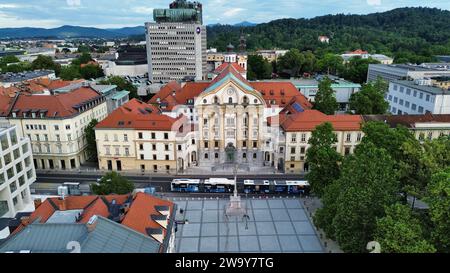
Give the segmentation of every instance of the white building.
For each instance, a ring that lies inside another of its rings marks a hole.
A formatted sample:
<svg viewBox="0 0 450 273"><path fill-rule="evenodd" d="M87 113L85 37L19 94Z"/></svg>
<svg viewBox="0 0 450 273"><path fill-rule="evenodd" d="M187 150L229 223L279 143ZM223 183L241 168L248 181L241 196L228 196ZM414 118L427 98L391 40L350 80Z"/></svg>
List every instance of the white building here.
<svg viewBox="0 0 450 273"><path fill-rule="evenodd" d="M30 206L34 207L30 192L30 186L36 179L33 163L33 156L31 151L30 140L19 136L16 126L2 123L0 126L0 217L14 217L16 213Z"/></svg>
<svg viewBox="0 0 450 273"><path fill-rule="evenodd" d="M388 65L393 63L393 58L391 58L385 55L381 54L370 54L366 51L360 50L361 49L345 53L340 55L344 59L344 63L348 63L349 62L351 58L358 57L364 59L372 58L373 59L378 61L382 64Z"/></svg>
<svg viewBox="0 0 450 273"><path fill-rule="evenodd" d="M432 80L420 80L408 81L402 80L392 81L389 86L389 91L385 98L389 104L389 111L393 114L399 115L412 114L423 114L428 111L434 114L450 114L450 91L432 86Z"/></svg>
<svg viewBox="0 0 450 273"><path fill-rule="evenodd" d="M393 64L389 65L381 64L369 64L368 74L367 78L367 82L374 81L379 77L380 77L384 80L388 81L410 79L418 79L435 77L444 76L450 76L450 69L444 67L434 66L427 66L404 64Z"/></svg>

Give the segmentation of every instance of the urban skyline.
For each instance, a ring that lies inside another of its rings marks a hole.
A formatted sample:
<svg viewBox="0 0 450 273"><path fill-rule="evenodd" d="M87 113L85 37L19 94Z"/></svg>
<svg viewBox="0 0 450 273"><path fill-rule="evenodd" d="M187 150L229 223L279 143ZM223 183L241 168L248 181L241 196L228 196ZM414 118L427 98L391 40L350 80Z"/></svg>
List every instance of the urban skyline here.
<svg viewBox="0 0 450 273"><path fill-rule="evenodd" d="M138 0L116 1L118 0L106 1L65 0L53 1L49 0L39 1L39 5L25 0L12 1L2 0L0 4L0 28L19 27L36 27L51 28L66 25L72 25L105 28L117 28L142 25L152 18L153 9L167 7L167 1L163 0L148 1ZM384 0L349 0L341 1L327 0L313 3L309 0L289 0L277 1L277 5L273 5L273 1L267 0L260 1L252 0L237 1L217 0L202 1L204 12L204 18L205 24L235 24L244 21L249 21L253 23L262 23L284 18L310 18L330 14L366 14L380 12L402 7L416 7L425 5L422 1L412 0L404 0L392 2ZM450 2L431 0L426 3L428 7L450 10Z"/></svg>

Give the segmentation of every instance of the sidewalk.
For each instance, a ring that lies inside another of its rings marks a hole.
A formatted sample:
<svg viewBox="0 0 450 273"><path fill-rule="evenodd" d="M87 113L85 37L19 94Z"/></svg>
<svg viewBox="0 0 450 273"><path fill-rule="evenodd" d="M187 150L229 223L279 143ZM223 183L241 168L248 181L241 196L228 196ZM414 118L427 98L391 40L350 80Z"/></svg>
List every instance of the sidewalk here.
<svg viewBox="0 0 450 273"><path fill-rule="evenodd" d="M317 233L318 237L321 242L323 247L324 247L325 252L330 253L344 253L336 242L326 237L325 232L315 226L312 218L317 210L318 209L322 207L322 203L321 203L320 199L319 199L315 197L307 197L305 198L301 198L302 203L306 210L307 215L314 227Z"/></svg>

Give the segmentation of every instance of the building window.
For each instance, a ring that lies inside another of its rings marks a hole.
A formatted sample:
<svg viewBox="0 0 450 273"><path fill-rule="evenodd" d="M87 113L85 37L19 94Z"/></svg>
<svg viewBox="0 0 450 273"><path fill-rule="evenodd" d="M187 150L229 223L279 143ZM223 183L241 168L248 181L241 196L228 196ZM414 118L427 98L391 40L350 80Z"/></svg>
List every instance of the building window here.
<svg viewBox="0 0 450 273"><path fill-rule="evenodd" d="M151 134L151 139L156 139L156 135L153 131Z"/></svg>
<svg viewBox="0 0 450 273"><path fill-rule="evenodd" d="M291 142L295 143L296 141L296 134L292 134L291 141Z"/></svg>
<svg viewBox="0 0 450 273"><path fill-rule="evenodd" d="M301 136L301 142L306 142L306 135L304 132Z"/></svg>
<svg viewBox="0 0 450 273"><path fill-rule="evenodd" d="M138 138L141 139L143 139L143 133L141 132L138 133Z"/></svg>
<svg viewBox="0 0 450 273"><path fill-rule="evenodd" d="M219 158L219 154L217 153L215 153L215 159L218 159Z"/></svg>
<svg viewBox="0 0 450 273"><path fill-rule="evenodd" d="M142 154L140 154L140 159L143 160L144 160L144 155Z"/></svg>
<svg viewBox="0 0 450 273"><path fill-rule="evenodd" d="M168 133L164 133L164 139L167 139L165 140L169 139L169 134Z"/></svg>
<svg viewBox="0 0 450 273"><path fill-rule="evenodd" d="M128 135L126 134L124 134L124 141L127 142L128 142Z"/></svg>
<svg viewBox="0 0 450 273"><path fill-rule="evenodd" d="M360 142L361 140L362 135L363 134L359 133L357 135L357 141Z"/></svg>
<svg viewBox="0 0 450 273"><path fill-rule="evenodd" d="M253 141L253 148L257 148L257 141Z"/></svg>
<svg viewBox="0 0 450 273"><path fill-rule="evenodd" d="M349 132L346 136L346 142L351 142L351 135Z"/></svg>
<svg viewBox="0 0 450 273"><path fill-rule="evenodd" d="M208 153L205 153L204 156L205 159L208 159L209 156Z"/></svg>
<svg viewBox="0 0 450 273"><path fill-rule="evenodd" d="M291 154L295 154L296 152L296 148L295 147L291 147Z"/></svg>

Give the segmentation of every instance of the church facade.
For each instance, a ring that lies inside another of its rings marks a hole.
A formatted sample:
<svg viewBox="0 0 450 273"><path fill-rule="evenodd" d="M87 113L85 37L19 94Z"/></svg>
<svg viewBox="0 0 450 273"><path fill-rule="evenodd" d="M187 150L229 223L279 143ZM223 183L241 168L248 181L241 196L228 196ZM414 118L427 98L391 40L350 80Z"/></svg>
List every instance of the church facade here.
<svg viewBox="0 0 450 273"><path fill-rule="evenodd" d="M246 79L245 73L236 62L230 61L217 68L212 81L188 82L184 83L170 82L165 86L147 103L133 100L118 109L96 127L96 136L100 169L160 172L181 172L191 169L208 171L229 170L237 164L240 169L251 171L265 170L283 172L300 172L308 168L304 164L308 138L316 126L324 122L331 122L339 133L346 136L348 132L355 134L355 141L338 143L337 150L343 153L348 152L344 147L357 145L356 136L360 131L361 117L348 115L328 116L311 109L312 105L290 82L251 82Z"/></svg>

